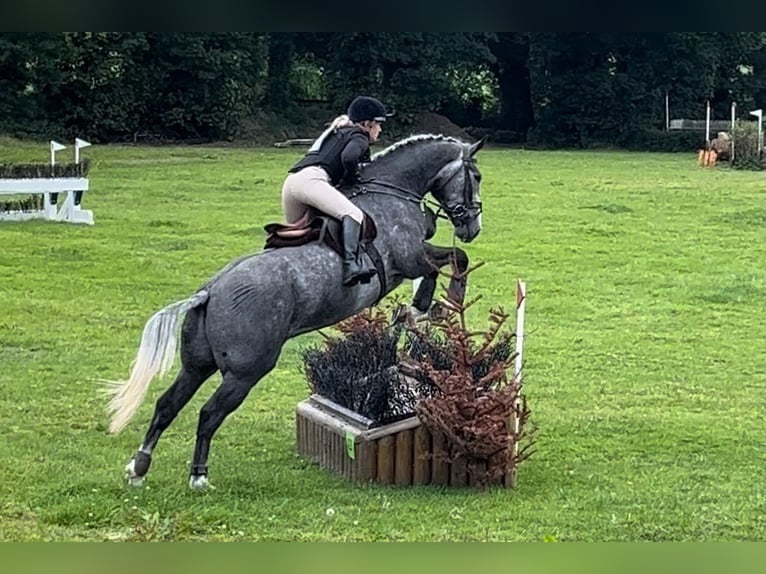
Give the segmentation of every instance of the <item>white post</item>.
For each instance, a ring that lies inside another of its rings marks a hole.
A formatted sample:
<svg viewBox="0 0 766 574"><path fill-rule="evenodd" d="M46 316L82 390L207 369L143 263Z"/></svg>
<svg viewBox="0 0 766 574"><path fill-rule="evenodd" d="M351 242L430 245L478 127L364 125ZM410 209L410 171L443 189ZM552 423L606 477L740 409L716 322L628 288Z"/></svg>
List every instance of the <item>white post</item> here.
<svg viewBox="0 0 766 574"><path fill-rule="evenodd" d="M526 283L517 279L516 292L516 353L514 373L514 378L520 378L522 367L524 328L524 321L526 298Z"/></svg>
<svg viewBox="0 0 766 574"><path fill-rule="evenodd" d="M763 110L761 109L749 112L750 114L756 116L758 119L758 156L760 160L761 158L763 146Z"/></svg>
<svg viewBox="0 0 766 574"><path fill-rule="evenodd" d="M44 193L44 205L45 217L48 219L55 219L56 215L56 210L55 206L58 198L58 193ZM53 140L50 140L50 159L51 177L55 177L55 153L64 149L66 149L66 146Z"/></svg>
<svg viewBox="0 0 766 574"><path fill-rule="evenodd" d="M665 127L666 131L669 131L670 120L669 115L669 94L666 90L665 99Z"/></svg>
<svg viewBox="0 0 766 574"><path fill-rule="evenodd" d="M730 160L729 158L730 165L734 165L735 153L735 140L734 142L735 134L736 108L736 102L733 101L731 105L731 110L730 147Z"/></svg>
<svg viewBox="0 0 766 574"><path fill-rule="evenodd" d="M710 147L710 131L711 109L710 102L711 101L707 100L706 107L706 148L709 149Z"/></svg>
<svg viewBox="0 0 766 574"><path fill-rule="evenodd" d="M524 321L526 298L526 283L517 279L516 290L516 353L513 378L515 382L520 382L521 378L523 351L524 325ZM514 440L511 450L511 456L515 458L518 454L519 448L518 442L515 439L519 432L520 424L520 414L519 416L520 401L518 396L512 406L510 417L509 426L514 434ZM516 483L516 469L514 468L509 478L511 487L515 487Z"/></svg>
<svg viewBox="0 0 766 574"><path fill-rule="evenodd" d="M78 165L80 161L79 154L79 150L82 148L87 147L92 144L88 142L79 138L75 138L74 153L74 163Z"/></svg>
<svg viewBox="0 0 766 574"><path fill-rule="evenodd" d="M51 176L55 175L54 171L55 159L55 153L64 149L66 149L66 146L51 139L50 144L50 156Z"/></svg>
<svg viewBox="0 0 766 574"><path fill-rule="evenodd" d="M74 162L76 167L80 163L79 150L82 148L92 145L88 142L79 138L75 138L74 153ZM79 209L81 201L82 195L82 191L78 192L75 192L73 206L75 209Z"/></svg>

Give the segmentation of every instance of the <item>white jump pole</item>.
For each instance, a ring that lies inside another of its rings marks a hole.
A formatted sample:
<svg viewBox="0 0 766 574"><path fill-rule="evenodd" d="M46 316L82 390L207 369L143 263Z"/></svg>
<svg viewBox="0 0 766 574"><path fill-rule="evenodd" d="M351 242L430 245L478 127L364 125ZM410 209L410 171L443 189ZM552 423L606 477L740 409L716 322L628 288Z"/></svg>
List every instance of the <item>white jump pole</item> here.
<svg viewBox="0 0 766 574"><path fill-rule="evenodd" d="M526 299L526 283L517 279L516 290L516 353L514 369L514 382L520 382L522 373L523 359L524 322ZM520 427L520 399L517 397L512 406L510 417L509 426L515 437L518 435ZM514 440L511 451L511 455L515 458L518 454L519 448L518 442ZM510 476L510 487L516 487L516 469L514 468Z"/></svg>
<svg viewBox="0 0 766 574"><path fill-rule="evenodd" d="M666 131L669 131L670 120L669 115L669 94L666 90L665 99L665 127Z"/></svg>
<svg viewBox="0 0 766 574"><path fill-rule="evenodd" d="M710 150L710 132L711 110L710 102L711 101L707 100L706 105L706 149Z"/></svg>
<svg viewBox="0 0 766 574"><path fill-rule="evenodd" d="M736 102L733 101L731 105L731 114L730 143L731 147L730 152L730 165L733 165L734 161L735 148L735 144L734 140L735 136L736 107Z"/></svg>
<svg viewBox="0 0 766 574"><path fill-rule="evenodd" d="M55 160L55 153L62 150L66 149L66 146L51 139L50 144L50 158L51 174L52 178L55 174L54 172Z"/></svg>
<svg viewBox="0 0 766 574"><path fill-rule="evenodd" d="M79 152L80 149L86 147L91 146L91 143L88 142L79 138L75 138L74 151L74 163L78 165L80 161Z"/></svg>
<svg viewBox="0 0 766 574"><path fill-rule="evenodd" d="M763 110L761 109L750 112L750 115L756 116L758 119L758 156L760 160L761 158L763 146Z"/></svg>
<svg viewBox="0 0 766 574"><path fill-rule="evenodd" d="M521 375L523 360L524 317L525 313L526 297L526 283L517 279L516 290L516 353L514 373L514 378L519 379Z"/></svg>
<svg viewBox="0 0 766 574"><path fill-rule="evenodd" d="M91 143L79 138L75 138L74 151L74 162L76 166L80 164L80 160L79 149L86 147L91 146ZM74 196L74 205L79 207L81 200L82 192L76 192Z"/></svg>

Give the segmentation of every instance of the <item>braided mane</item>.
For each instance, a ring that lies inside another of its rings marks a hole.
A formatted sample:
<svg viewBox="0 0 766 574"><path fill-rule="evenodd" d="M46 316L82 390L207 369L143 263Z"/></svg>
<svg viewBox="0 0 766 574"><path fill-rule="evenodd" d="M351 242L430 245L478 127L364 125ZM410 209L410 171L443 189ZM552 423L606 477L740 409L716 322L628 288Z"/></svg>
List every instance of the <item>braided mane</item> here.
<svg viewBox="0 0 766 574"><path fill-rule="evenodd" d="M371 164L378 160L401 148L423 141L446 141L461 144L465 143L456 138L439 134L416 134L408 137L397 142L378 152L371 157Z"/></svg>

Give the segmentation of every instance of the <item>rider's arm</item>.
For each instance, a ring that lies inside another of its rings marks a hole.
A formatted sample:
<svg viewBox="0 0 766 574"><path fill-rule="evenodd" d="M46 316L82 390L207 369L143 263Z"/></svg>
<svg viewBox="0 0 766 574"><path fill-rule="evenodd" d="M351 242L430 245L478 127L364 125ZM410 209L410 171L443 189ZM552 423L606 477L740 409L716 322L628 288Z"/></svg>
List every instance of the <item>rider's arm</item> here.
<svg viewBox="0 0 766 574"><path fill-rule="evenodd" d="M350 138L341 153L341 161L344 171L341 181L342 184L351 184L356 182L358 178L359 163L364 160L369 158L369 139L365 134L361 133Z"/></svg>

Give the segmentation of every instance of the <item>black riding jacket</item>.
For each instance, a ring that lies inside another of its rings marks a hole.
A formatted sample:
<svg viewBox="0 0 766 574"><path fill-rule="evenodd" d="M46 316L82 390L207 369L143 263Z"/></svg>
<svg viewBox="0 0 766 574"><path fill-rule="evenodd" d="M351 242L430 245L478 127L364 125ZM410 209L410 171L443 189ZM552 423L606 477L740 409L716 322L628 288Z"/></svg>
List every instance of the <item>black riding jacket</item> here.
<svg viewBox="0 0 766 574"><path fill-rule="evenodd" d="M368 135L358 126L349 126L339 128L329 133L321 143L318 150L309 152L288 171L294 173L308 166L322 166L329 175L332 185L349 185L358 181L358 172L360 163L370 161L370 145Z"/></svg>

